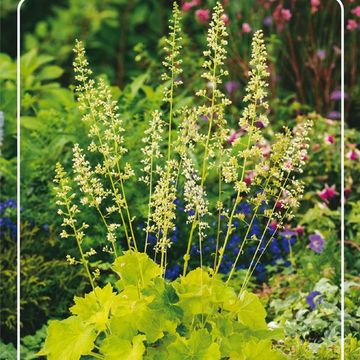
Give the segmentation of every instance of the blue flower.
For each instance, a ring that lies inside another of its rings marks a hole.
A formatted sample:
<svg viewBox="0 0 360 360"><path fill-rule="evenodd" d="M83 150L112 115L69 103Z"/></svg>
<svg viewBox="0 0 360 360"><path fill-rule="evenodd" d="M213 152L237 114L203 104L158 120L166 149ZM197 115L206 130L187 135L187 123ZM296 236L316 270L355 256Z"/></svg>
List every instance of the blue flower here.
<svg viewBox="0 0 360 360"><path fill-rule="evenodd" d="M258 237L260 236L260 229L257 218L255 218L252 225L248 235L250 239L253 235L254 235Z"/></svg>
<svg viewBox="0 0 360 360"><path fill-rule="evenodd" d="M190 254L198 254L200 253L199 248L197 245L192 245L191 249L190 250Z"/></svg>
<svg viewBox="0 0 360 360"><path fill-rule="evenodd" d="M258 263L255 268L255 271L254 271L257 281L259 281L260 282L265 280L266 278L265 266L263 264L259 263Z"/></svg>
<svg viewBox="0 0 360 360"><path fill-rule="evenodd" d="M167 267L165 275L166 278L170 280L174 280L176 278L180 275L180 266L177 264L176 264L171 268L172 267Z"/></svg>
<svg viewBox="0 0 360 360"><path fill-rule="evenodd" d="M245 215L246 216L250 216L252 211L250 204L246 202L243 202L239 204L236 209L236 213L241 213Z"/></svg>
<svg viewBox="0 0 360 360"><path fill-rule="evenodd" d="M270 251L274 254L280 254L281 252L278 242L278 239L277 238L273 238L269 246Z"/></svg>
<svg viewBox="0 0 360 360"><path fill-rule="evenodd" d="M148 235L148 240L150 244L155 245L157 239L155 238L157 237L152 234L150 232Z"/></svg>
<svg viewBox="0 0 360 360"><path fill-rule="evenodd" d="M179 199L175 199L173 203L176 205L177 210L182 211L184 211L184 208L180 200Z"/></svg>
<svg viewBox="0 0 360 360"><path fill-rule="evenodd" d="M321 292L317 291L311 291L307 297L306 296L306 301L309 306L313 311L319 303L320 305L322 301L322 297L318 297L321 295Z"/></svg>
<svg viewBox="0 0 360 360"><path fill-rule="evenodd" d="M294 231L289 230L285 230L279 233L279 234L281 237L281 243L282 247L286 253L289 253L290 251L290 246L294 244L295 244L296 240L297 233Z"/></svg>
<svg viewBox="0 0 360 360"><path fill-rule="evenodd" d="M222 261L222 262L219 269L221 273L227 274L227 273L231 270L233 262L232 261L226 262L227 261Z"/></svg>
<svg viewBox="0 0 360 360"><path fill-rule="evenodd" d="M283 237L281 239L281 243L283 250L287 253L291 252L290 251L290 247L289 240L287 238Z"/></svg>
<svg viewBox="0 0 360 360"><path fill-rule="evenodd" d="M16 201L12 199L7 200L0 203L0 215L1 213L0 222L0 235L4 234L5 233L9 235L11 239L15 239L17 234L17 226L16 222L12 220L12 216L15 216L16 202Z"/></svg>

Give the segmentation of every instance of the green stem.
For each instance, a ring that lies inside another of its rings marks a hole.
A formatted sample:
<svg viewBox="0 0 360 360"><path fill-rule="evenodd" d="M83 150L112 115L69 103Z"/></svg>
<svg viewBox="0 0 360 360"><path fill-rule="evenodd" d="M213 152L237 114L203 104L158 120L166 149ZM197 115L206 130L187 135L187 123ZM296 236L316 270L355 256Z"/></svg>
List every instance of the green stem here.
<svg viewBox="0 0 360 360"><path fill-rule="evenodd" d="M81 246L81 241L76 226L74 225L75 221L71 213L69 200L65 198L65 203L69 218L70 222L70 226L74 233L74 236L76 240L80 254L81 258L81 261L85 269L89 279L91 287L95 294L95 285L88 266L88 261L85 257Z"/></svg>
<svg viewBox="0 0 360 360"><path fill-rule="evenodd" d="M220 238L221 226L221 216L222 208L218 208L217 230L216 245L214 261L214 265L213 267L215 272L216 267L217 259L217 258L219 247ZM218 178L218 205L222 204L222 170L221 163L219 167ZM221 155L220 153L220 157L221 159Z"/></svg>
<svg viewBox="0 0 360 360"><path fill-rule="evenodd" d="M149 190L149 195L148 210L147 223L146 234L144 251L146 254L148 244L149 230L150 223L151 209L152 188L153 172L153 155L151 155L150 170Z"/></svg>
<svg viewBox="0 0 360 360"><path fill-rule="evenodd" d="M247 270L243 284L241 289L243 289L244 284L247 284L250 278L250 276L248 279L249 273L250 275L250 270L253 264L260 249L260 247L266 233L267 233L268 227L270 223L273 218L273 215L276 209L276 206L278 202L279 201L283 191L284 186L285 187L289 177L290 173L289 171L280 189L278 196L277 196L272 209L271 212L270 216L268 218L267 222L263 231L257 247L250 264Z"/></svg>
<svg viewBox="0 0 360 360"><path fill-rule="evenodd" d="M238 191L236 197L227 226L227 230L225 238L223 247L222 248L223 250L219 256L219 261L217 266L215 270L215 274L217 273L220 267L227 244L230 235L232 230L232 225L233 219L236 209L237 206L240 200L240 191ZM244 158L240 180L240 182L243 182L245 176L245 172L247 160L247 154ZM250 147L251 141L252 136L249 133L248 140L246 149L247 151ZM254 124L254 119L252 119L251 126L251 130ZM252 225L253 219L249 225L248 230L249 232L249 229ZM255 111L256 113L256 109L257 103L255 103Z"/></svg>
<svg viewBox="0 0 360 360"><path fill-rule="evenodd" d="M107 222L103 213L98 205L95 205L96 208L106 228L108 232L109 233L110 233L109 228L109 226ZM111 240L113 241L111 241L114 253L115 258L117 258L118 254L117 255L117 250L115 245L115 241Z"/></svg>
<svg viewBox="0 0 360 360"><path fill-rule="evenodd" d="M208 129L206 141L205 145L203 161L202 166L201 183L201 187L203 187L205 182L206 176L206 169L210 138L211 138L211 131L213 122L215 107L215 92L216 82L213 83L214 88L212 94L210 112L210 116ZM187 270L188 264L190 257L190 250L193 236L194 232L197 223L198 222L194 221L191 228L188 241L187 249L186 253L184 257L184 264L183 275L185 275ZM213 70L213 75L212 79L215 80L217 67L216 63L214 63ZM196 220L197 216L197 212L196 210L194 217ZM216 57L217 53L215 49L214 59ZM217 32L218 35L218 29Z"/></svg>
<svg viewBox="0 0 360 360"><path fill-rule="evenodd" d="M254 212L251 219L241 245L239 249L238 253L232 267L228 278L226 282L227 283L229 282L235 270L237 264L242 252L246 242L254 221L258 213L258 209L260 208L260 205L256 205L255 209L254 207ZM269 176L266 181L265 183L264 190L262 191L266 192L271 176Z"/></svg>
<svg viewBox="0 0 360 360"><path fill-rule="evenodd" d="M274 237L274 236L278 229L276 228L273 232L269 239L264 248L253 267L251 272L246 283L242 285L239 295L240 296L242 291L244 291L256 267L261 259L263 255L266 251L268 247L272 241ZM285 218L287 214L289 209L287 209L281 219L281 221Z"/></svg>
<svg viewBox="0 0 360 360"><path fill-rule="evenodd" d="M168 133L168 149L167 160L169 161L171 157L171 133L173 114L173 105L174 85L174 72L173 68L174 64L174 59L172 56L171 75L171 85L170 90L169 107L170 105L169 114ZM173 36L175 37L175 33Z"/></svg>
<svg viewBox="0 0 360 360"><path fill-rule="evenodd" d="M219 259L217 265L215 269L215 275L218 273L225 251L228 241L230 235L231 235L233 228L232 230L232 225L233 219L236 209L237 206L240 200L240 193L238 190L234 205L231 212L227 225L227 230L222 249L219 253Z"/></svg>
<svg viewBox="0 0 360 360"><path fill-rule="evenodd" d="M105 356L102 355L94 352L92 351L91 350L90 355L97 359L101 359L101 360L105 359Z"/></svg>

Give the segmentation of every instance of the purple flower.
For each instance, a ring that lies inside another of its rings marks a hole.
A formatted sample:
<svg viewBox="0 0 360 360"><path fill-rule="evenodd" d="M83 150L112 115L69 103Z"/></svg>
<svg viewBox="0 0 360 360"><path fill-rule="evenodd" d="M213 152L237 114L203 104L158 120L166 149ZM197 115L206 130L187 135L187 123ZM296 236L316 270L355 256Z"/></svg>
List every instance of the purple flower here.
<svg viewBox="0 0 360 360"><path fill-rule="evenodd" d="M233 93L234 91L238 89L240 84L238 83L240 82L234 81L227 81L225 84L225 88L227 92L229 95Z"/></svg>
<svg viewBox="0 0 360 360"><path fill-rule="evenodd" d="M316 233L311 235L310 234L309 239L310 242L309 247L310 249L317 253L322 253L323 250L325 245L325 241L323 237L318 233Z"/></svg>
<svg viewBox="0 0 360 360"><path fill-rule="evenodd" d="M336 111L330 111L327 115L328 118L333 119L340 119L341 115L340 112Z"/></svg>
<svg viewBox="0 0 360 360"><path fill-rule="evenodd" d="M290 246L294 244L296 241L297 232L287 229L279 233L280 237L281 235L281 243L282 247L286 253L289 253L290 251Z"/></svg>
<svg viewBox="0 0 360 360"><path fill-rule="evenodd" d="M280 236L281 234L281 236L289 239L295 236L297 236L297 232L292 230L285 230L279 233Z"/></svg>
<svg viewBox="0 0 360 360"><path fill-rule="evenodd" d="M321 304L323 298L318 296L322 294L318 291L311 291L307 297L306 296L306 301L308 305L309 305L312 310L314 310L318 304Z"/></svg>
<svg viewBox="0 0 360 360"><path fill-rule="evenodd" d="M317 57L321 60L324 60L326 56L326 50L322 49L318 49L316 53L317 53Z"/></svg>
<svg viewBox="0 0 360 360"><path fill-rule="evenodd" d="M256 121L254 125L258 128L261 129L262 129L266 126L265 125L262 121Z"/></svg>
<svg viewBox="0 0 360 360"><path fill-rule="evenodd" d="M272 16L268 16L264 18L263 22L264 26L267 26L268 27L272 25L273 21L273 20Z"/></svg>
<svg viewBox="0 0 360 360"><path fill-rule="evenodd" d="M342 96L342 91L338 90L334 90L330 95L330 99L333 101L337 101L341 100ZM344 99L345 99L349 96L345 93L343 93Z"/></svg>

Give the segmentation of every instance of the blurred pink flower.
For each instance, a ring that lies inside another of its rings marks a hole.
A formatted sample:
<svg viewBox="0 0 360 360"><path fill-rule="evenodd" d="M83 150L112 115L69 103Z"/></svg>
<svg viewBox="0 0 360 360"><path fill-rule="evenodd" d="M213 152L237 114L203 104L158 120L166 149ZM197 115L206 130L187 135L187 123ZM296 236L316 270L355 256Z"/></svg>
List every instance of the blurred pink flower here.
<svg viewBox="0 0 360 360"><path fill-rule="evenodd" d="M279 4L275 9L273 13L273 17L274 19L278 30L281 31L283 30L286 22L290 21L292 14L290 10L288 9L283 8L282 4Z"/></svg>
<svg viewBox="0 0 360 360"><path fill-rule="evenodd" d="M351 19L349 19L346 27L348 29L346 30L352 31L357 29L358 28L358 24L355 20Z"/></svg>
<svg viewBox="0 0 360 360"><path fill-rule="evenodd" d="M290 20L292 16L292 14L290 10L288 9L282 9L282 16L285 21L290 21Z"/></svg>
<svg viewBox="0 0 360 360"><path fill-rule="evenodd" d="M193 1L183 3L182 8L182 10L186 12L190 10L192 8L196 6L200 5L200 0L191 0Z"/></svg>
<svg viewBox="0 0 360 360"><path fill-rule="evenodd" d="M335 184L330 187L329 188L328 184L325 184L325 187L320 191L318 191L318 194L320 198L326 202L330 199L331 199L336 195L338 195L338 193L336 190Z"/></svg>
<svg viewBox="0 0 360 360"><path fill-rule="evenodd" d="M264 158L268 158L270 156L271 152L271 148L270 144L266 142L267 143L262 144L260 147L260 148L262 152L262 154Z"/></svg>
<svg viewBox="0 0 360 360"><path fill-rule="evenodd" d="M311 6L311 11L312 13L316 13L319 9L318 9L320 5L320 0L310 0Z"/></svg>
<svg viewBox="0 0 360 360"><path fill-rule="evenodd" d="M245 179L244 177L244 182L248 185L250 185L255 175L256 174L252 171L248 171L246 174Z"/></svg>
<svg viewBox="0 0 360 360"><path fill-rule="evenodd" d="M284 203L283 200L278 200L280 201L276 202L275 207L277 209L282 209L284 207Z"/></svg>
<svg viewBox="0 0 360 360"><path fill-rule="evenodd" d="M229 22L229 17L225 12L222 16L222 20L223 20L225 25L228 25L230 21Z"/></svg>
<svg viewBox="0 0 360 360"><path fill-rule="evenodd" d="M190 10L193 6L192 2L185 2L182 6L182 10L186 12Z"/></svg>
<svg viewBox="0 0 360 360"><path fill-rule="evenodd" d="M197 19L200 23L207 23L209 21L210 15L210 10L208 9L198 9L197 11L196 9L195 15Z"/></svg>
<svg viewBox="0 0 360 360"><path fill-rule="evenodd" d="M248 33L251 32L251 28L249 24L247 23L243 23L242 26L242 30L244 33Z"/></svg>
<svg viewBox="0 0 360 360"><path fill-rule="evenodd" d="M351 10L351 14L352 12L355 16L360 17L360 6L356 6L355 8Z"/></svg>
<svg viewBox="0 0 360 360"><path fill-rule="evenodd" d="M330 126L334 126L337 122L336 122L333 120L329 119L325 119L325 123Z"/></svg>
<svg viewBox="0 0 360 360"><path fill-rule="evenodd" d="M239 88L240 84L238 81L230 81L232 80L225 82L225 88L228 94L230 95L236 90Z"/></svg>
<svg viewBox="0 0 360 360"><path fill-rule="evenodd" d="M328 135L325 135L325 141L330 144L334 144L335 143L335 139L334 135L330 135L332 134Z"/></svg>
<svg viewBox="0 0 360 360"><path fill-rule="evenodd" d="M360 151L357 149L351 149L348 153L347 151L346 157L350 160L354 161L355 160L360 159Z"/></svg>
<svg viewBox="0 0 360 360"><path fill-rule="evenodd" d="M240 132L233 131L228 138L227 142L230 144L232 144L235 140L239 138L240 134Z"/></svg>
<svg viewBox="0 0 360 360"><path fill-rule="evenodd" d="M297 225L294 229L294 231L296 231L298 235L302 235L304 232L305 231L305 227L301 225Z"/></svg>
<svg viewBox="0 0 360 360"><path fill-rule="evenodd" d="M310 0L311 6L316 7L320 6L320 0Z"/></svg>
<svg viewBox="0 0 360 360"><path fill-rule="evenodd" d="M278 222L275 220L273 220L269 225L269 229L274 232L277 230L278 226Z"/></svg>

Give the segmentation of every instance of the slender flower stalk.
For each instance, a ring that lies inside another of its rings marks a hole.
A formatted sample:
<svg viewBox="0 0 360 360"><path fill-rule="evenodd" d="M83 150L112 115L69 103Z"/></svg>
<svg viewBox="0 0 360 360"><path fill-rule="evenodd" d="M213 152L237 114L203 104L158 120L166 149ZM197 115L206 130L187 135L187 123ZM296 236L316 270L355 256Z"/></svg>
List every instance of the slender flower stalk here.
<svg viewBox="0 0 360 360"><path fill-rule="evenodd" d="M111 188L113 199L117 207L121 220L129 248L133 245L136 251L137 246L132 225L132 221L125 193L123 182L132 176L133 172L129 164L125 164L125 172L120 169L120 162L123 155L127 150L123 145L124 140L121 134L125 131L122 125L122 121L117 113L118 107L115 101L113 101L109 87L105 84L104 80L100 80L97 87L91 76L92 72L88 67L88 63L86 59L85 52L82 42L77 41L74 51L76 55L74 63L75 79L79 82L75 89L78 96L79 109L83 112L82 120L90 124L89 136L92 140L88 149L92 152L98 151L103 156L103 163L96 166L96 173L107 176L111 184ZM120 189L116 186L119 182ZM125 210L125 217L122 211Z"/></svg>
<svg viewBox="0 0 360 360"><path fill-rule="evenodd" d="M266 63L267 55L264 43L262 31L257 31L254 35L252 43L252 55L250 63L251 69L249 73L250 79L246 90L247 94L244 98L244 102L248 103L242 114L239 122L240 128L247 130L247 140L245 149L239 152L236 156L230 155L227 164L224 168L224 178L226 183L235 182L236 197L227 223L227 229L222 247L218 250L219 254L219 258L215 271L215 275L219 270L228 241L231 234L234 230L233 223L236 209L242 198L242 194L247 193L250 191L244 180L249 159L253 161L257 159L262 159L262 154L257 145L262 139L259 128L255 126L255 122L259 120L265 124L269 123L265 112L268 108L268 104L266 100L267 93L266 88L267 86L266 79L269 75ZM237 174L240 169L241 174L239 180ZM234 147L238 142L237 140L233 143ZM238 159L243 162L240 166Z"/></svg>
<svg viewBox="0 0 360 360"><path fill-rule="evenodd" d="M144 248L144 252L148 251L147 250L150 227L151 214L152 204L153 184L154 170L154 165L155 161L161 158L162 154L160 150L160 145L162 138L164 123L161 118L162 114L158 111L153 111L150 122L149 127L145 132L145 136L142 140L146 145L142 148L142 152L144 157L141 161L142 165L143 163L142 172L145 174L138 179L145 183L149 188L148 213L147 218L145 243Z"/></svg>
<svg viewBox="0 0 360 360"><path fill-rule="evenodd" d="M222 167L220 164L218 174L218 193L217 212L218 210L217 222L216 241L215 250L214 263L213 267L214 271L215 271L217 263L217 259L219 248L220 240L221 232L222 234L221 227L221 218L223 210L222 195ZM219 155L221 159L222 153L222 152L221 151Z"/></svg>
<svg viewBox="0 0 360 360"><path fill-rule="evenodd" d="M84 267L93 291L95 290L94 279L90 271L88 263L88 257L93 255L93 251L87 253L83 251L82 244L85 235L84 230L88 228L88 224L84 223L80 226L77 226L76 216L80 211L77 205L73 204L73 200L76 198L70 185L70 181L64 169L58 162L56 165L56 175L54 181L57 185L54 190L55 190L57 199L56 204L60 207L66 208L64 210L59 207L58 214L63 217L62 227L71 229L73 233L69 233L64 229L60 235L63 238L74 237L76 241L81 258L79 262L69 255L67 257L70 264L81 263Z"/></svg>
<svg viewBox="0 0 360 360"><path fill-rule="evenodd" d="M176 198L178 164L176 160L171 159L172 150L172 126L174 115L174 90L183 83L178 77L182 72L181 66L182 61L179 57L181 48L181 28L180 23L181 19L180 12L177 3L174 2L172 16L169 27L170 33L169 38L165 39L166 45L165 49L166 56L163 62L166 71L162 76L162 80L166 82L164 93L163 101L169 104L167 156L164 169L158 167L157 172L160 176L154 191L152 193L151 184L149 193L150 197L149 204L149 209L147 225L147 233L145 243L145 250L148 242L149 231L156 233L155 258L159 251L161 255L160 262L162 271L165 277L167 257L167 250L171 245L169 238L169 232L174 229L175 211L176 207L174 203ZM152 174L153 164L151 160L151 172ZM160 143L160 137L155 142ZM157 157L161 157L158 151ZM152 206L153 212L150 211Z"/></svg>
<svg viewBox="0 0 360 360"><path fill-rule="evenodd" d="M280 164L280 173L284 179L270 213L257 247L247 271L241 290L242 292L247 285L254 270L258 262L252 267L259 252L265 236L269 228L270 222L276 218L278 225L270 238L272 238L281 225L284 218L281 212L285 212L288 219L291 219L293 209L299 206L299 200L302 196L304 189L302 182L298 181L294 177L290 178L290 174L294 171L301 172L304 165L304 159L307 155L308 143L309 139L308 134L313 124L309 121L294 130L294 135L291 139L288 128L284 136L279 135L278 139L283 137L283 141L277 141L274 153L278 167ZM277 213L276 209L282 195L286 194L286 198L281 203L281 211ZM228 278L230 280L238 260L239 252ZM284 158L279 157L279 154L284 154Z"/></svg>
<svg viewBox="0 0 360 360"><path fill-rule="evenodd" d="M77 183L81 191L84 195L80 200L83 205L87 205L90 207L95 207L101 219L107 230L107 237L112 245L112 251L116 259L117 255L117 251L115 243L116 240L115 231L120 225L116 224L108 224L106 219L114 209L108 207L107 214L104 214L100 207L109 194L109 190L105 190L100 180L96 175L89 162L86 158L78 144L75 144L73 148L73 169L76 176L74 179Z"/></svg>
<svg viewBox="0 0 360 360"><path fill-rule="evenodd" d="M205 116L208 120L208 127L204 147L204 152L201 170L200 186L204 187L207 175L207 168L209 156L214 156L214 151L211 146L212 132L215 119L218 115L218 124L223 124L223 108L231 103L220 90L219 87L222 83L222 78L228 75L228 72L222 68L226 58L227 32L223 17L223 6L218 2L214 9L207 38L207 45L208 49L204 52L205 60L203 64L204 72L201 77L208 81L208 83L211 94L209 97L206 90L201 90L196 93L197 96L204 98L207 102L210 101L210 105L203 105L198 107L197 112L198 116ZM190 256L190 250L195 229L198 223L194 220L190 231L186 253L184 256L184 266L183 273L185 276L187 269ZM195 212L194 216L196 220L198 214Z"/></svg>
<svg viewBox="0 0 360 360"><path fill-rule="evenodd" d="M160 253L161 258L159 263L164 274L165 262L167 249L171 247L171 242L169 238L169 232L174 230L174 222L176 217L175 213L176 207L175 203L176 197L176 189L175 185L177 172L177 162L171 159L166 165L165 169L158 167L159 179L156 185L152 197L152 204L153 210L151 214L151 224L149 228L149 231L157 234L157 242L155 246L155 254Z"/></svg>
<svg viewBox="0 0 360 360"><path fill-rule="evenodd" d="M172 126L174 114L174 90L183 82L178 78L183 71L181 67L182 60L179 58L181 47L182 49L181 43L182 39L181 34L181 17L179 8L177 3L174 1L173 6L172 18L170 20L169 28L170 32L169 37L165 39L166 45L164 49L166 54L163 64L167 71L162 74L162 80L171 83L165 87L163 101L169 103L168 133L167 161L169 161L171 157L172 135Z"/></svg>

